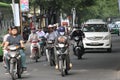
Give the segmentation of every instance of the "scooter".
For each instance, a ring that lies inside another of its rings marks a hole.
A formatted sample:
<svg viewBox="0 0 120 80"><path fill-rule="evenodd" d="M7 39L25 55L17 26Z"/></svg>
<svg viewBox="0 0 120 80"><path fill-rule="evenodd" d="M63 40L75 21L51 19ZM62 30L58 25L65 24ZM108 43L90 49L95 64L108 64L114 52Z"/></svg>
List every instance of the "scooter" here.
<svg viewBox="0 0 120 80"><path fill-rule="evenodd" d="M39 42L41 55L45 55L45 47L46 41L44 37L39 37Z"/></svg>
<svg viewBox="0 0 120 80"><path fill-rule="evenodd" d="M55 60L54 47L54 41L53 40L49 40L48 42L47 40L47 49L46 55L47 57L49 63L50 61L50 66L55 66Z"/></svg>
<svg viewBox="0 0 120 80"><path fill-rule="evenodd" d="M9 73L11 76L12 80L16 80L17 76L19 77L17 78L21 78L21 73L22 75L23 71L21 63L21 56L18 50L21 48L19 47L14 45L10 45L9 47L8 45L8 53L9 53L7 57L9 69Z"/></svg>
<svg viewBox="0 0 120 80"><path fill-rule="evenodd" d="M69 68L69 63L67 61L67 57L69 56L68 51L68 45L67 45L63 43L58 43L56 46L56 51L58 63L58 69L61 73L62 76L64 76L68 74L68 69L69 71L68 66Z"/></svg>
<svg viewBox="0 0 120 80"><path fill-rule="evenodd" d="M36 40L32 40L31 43L32 48L33 46L32 53L32 59L34 59L37 63L38 61L38 60L40 57L39 53L38 42L40 41Z"/></svg>
<svg viewBox="0 0 120 80"><path fill-rule="evenodd" d="M81 59L84 53L84 49L82 43L82 41L81 41L79 36L75 36L77 37L74 37L74 42L75 40L74 47L74 55L75 55L79 58L77 59Z"/></svg>

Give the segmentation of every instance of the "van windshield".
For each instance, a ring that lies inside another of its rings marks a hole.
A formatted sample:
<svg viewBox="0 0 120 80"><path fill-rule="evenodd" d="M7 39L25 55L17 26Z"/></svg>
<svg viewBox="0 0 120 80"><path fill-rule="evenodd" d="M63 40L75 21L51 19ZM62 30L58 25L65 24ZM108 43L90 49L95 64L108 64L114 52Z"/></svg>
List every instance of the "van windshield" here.
<svg viewBox="0 0 120 80"><path fill-rule="evenodd" d="M108 32L108 30L107 25L103 24L86 24L88 25L85 24L84 28L83 26L83 31L86 32Z"/></svg>

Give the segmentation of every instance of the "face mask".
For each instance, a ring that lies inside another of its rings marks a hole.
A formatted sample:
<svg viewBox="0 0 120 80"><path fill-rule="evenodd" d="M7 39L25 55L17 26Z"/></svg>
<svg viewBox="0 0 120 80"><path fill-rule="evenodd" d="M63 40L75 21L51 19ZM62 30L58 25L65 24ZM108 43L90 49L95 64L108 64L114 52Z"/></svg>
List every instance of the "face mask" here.
<svg viewBox="0 0 120 80"><path fill-rule="evenodd" d="M64 32L60 32L60 35L64 35L66 33Z"/></svg>

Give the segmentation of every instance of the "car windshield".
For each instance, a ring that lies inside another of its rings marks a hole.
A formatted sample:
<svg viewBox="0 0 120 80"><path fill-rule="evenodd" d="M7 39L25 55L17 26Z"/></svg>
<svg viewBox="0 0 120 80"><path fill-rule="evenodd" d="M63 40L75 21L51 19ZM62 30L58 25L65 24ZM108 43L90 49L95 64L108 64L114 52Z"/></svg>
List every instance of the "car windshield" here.
<svg viewBox="0 0 120 80"><path fill-rule="evenodd" d="M118 26L119 29L120 27L120 23L116 25Z"/></svg>
<svg viewBox="0 0 120 80"><path fill-rule="evenodd" d="M103 24L88 24L84 26L83 29L84 32L108 32L108 30L107 25Z"/></svg>

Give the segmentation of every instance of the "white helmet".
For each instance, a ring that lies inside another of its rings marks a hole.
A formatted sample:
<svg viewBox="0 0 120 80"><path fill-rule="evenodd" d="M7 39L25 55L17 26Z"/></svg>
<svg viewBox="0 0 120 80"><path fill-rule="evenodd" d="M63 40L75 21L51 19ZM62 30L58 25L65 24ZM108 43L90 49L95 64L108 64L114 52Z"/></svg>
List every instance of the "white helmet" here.
<svg viewBox="0 0 120 80"><path fill-rule="evenodd" d="M58 25L57 24L53 24L54 27Z"/></svg>
<svg viewBox="0 0 120 80"><path fill-rule="evenodd" d="M49 26L48 24L48 28L50 28L54 27L54 26L50 24Z"/></svg>

